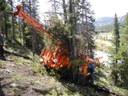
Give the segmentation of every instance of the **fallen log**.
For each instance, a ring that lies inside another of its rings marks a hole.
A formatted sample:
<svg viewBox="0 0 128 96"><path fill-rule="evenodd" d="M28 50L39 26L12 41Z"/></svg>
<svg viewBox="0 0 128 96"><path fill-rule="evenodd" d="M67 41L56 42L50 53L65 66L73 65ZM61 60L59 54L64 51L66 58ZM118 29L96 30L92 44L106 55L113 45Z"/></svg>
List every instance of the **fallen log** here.
<svg viewBox="0 0 128 96"><path fill-rule="evenodd" d="M100 92L102 91L105 92L118 96L126 96L124 95L119 93L114 91L115 90L112 90L104 86L96 85L92 84L94 85L89 85L92 87L96 90Z"/></svg>
<svg viewBox="0 0 128 96"><path fill-rule="evenodd" d="M10 52L6 50L4 50L5 53L10 54L17 56L22 57L26 59L32 59L24 54L22 54L16 51L12 52Z"/></svg>

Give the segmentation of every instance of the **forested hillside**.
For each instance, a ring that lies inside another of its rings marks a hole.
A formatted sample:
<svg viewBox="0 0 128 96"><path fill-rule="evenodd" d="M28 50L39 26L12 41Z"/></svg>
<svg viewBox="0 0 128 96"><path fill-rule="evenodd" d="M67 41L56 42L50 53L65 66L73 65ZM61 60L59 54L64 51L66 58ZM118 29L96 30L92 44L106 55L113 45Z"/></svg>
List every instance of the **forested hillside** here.
<svg viewBox="0 0 128 96"><path fill-rule="evenodd" d="M95 28L95 20L93 10L91 10L91 5L89 1L85 0L47 0L50 5L51 5L49 10L42 15L44 15L43 19L39 16L42 12L38 10L40 8L38 0L1 0L0 3L0 53L0 96L128 96L128 85L127 83L128 79L127 62L128 60L127 55L127 51L128 13L125 17L122 24L118 21L117 13L113 19L106 22L110 24L112 29L110 33L112 36L111 38L99 34ZM107 52L109 54L109 58L111 62L108 63L109 67L105 65L104 62L100 62L101 57L95 57L95 51L100 51L98 50ZM93 64L93 70L89 71L89 64ZM112 46L108 46L104 42L108 42ZM2 57L2 47L4 49L4 53ZM2 41L4 35L4 39L2 43ZM101 29L102 31L105 29ZM113 22L113 24L110 23Z"/></svg>
<svg viewBox="0 0 128 96"><path fill-rule="evenodd" d="M111 17L104 17L96 19L94 24L95 26L96 31L105 32L107 32L112 31L113 27L112 29L113 22L114 24L113 19L115 18ZM121 16L123 17L118 17L120 25L123 25L123 23L125 16Z"/></svg>

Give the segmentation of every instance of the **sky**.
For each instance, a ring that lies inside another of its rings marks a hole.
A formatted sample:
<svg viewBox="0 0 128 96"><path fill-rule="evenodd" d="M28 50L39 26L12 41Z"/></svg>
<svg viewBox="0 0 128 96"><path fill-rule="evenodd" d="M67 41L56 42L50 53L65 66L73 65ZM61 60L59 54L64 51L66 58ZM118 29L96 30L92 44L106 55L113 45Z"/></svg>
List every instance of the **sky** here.
<svg viewBox="0 0 128 96"><path fill-rule="evenodd" d="M128 12L128 0L87 0L90 1L91 5L92 5L91 9L93 10L95 14L94 16L95 18L108 17L114 17L115 13L116 13L118 17L123 16ZM41 7L40 8L40 13L42 13L46 10L48 10L49 6L48 1L50 0L39 0L40 3L39 3Z"/></svg>
<svg viewBox="0 0 128 96"><path fill-rule="evenodd" d="M103 17L114 17L115 13L116 13L118 17L126 15L126 14L128 11L128 0L88 0L91 4L92 5L91 10L93 10L95 14L94 17L95 19ZM40 6L39 10L40 16L41 16L43 12L48 11L50 8L50 4L47 2L51 0L38 0L39 2L39 6ZM21 1L19 0L13 0L16 1Z"/></svg>
<svg viewBox="0 0 128 96"><path fill-rule="evenodd" d="M126 15L126 14L128 11L128 0L89 0L92 6L92 10L94 10L95 16L95 18L108 17L114 17L115 13L116 13L118 17Z"/></svg>

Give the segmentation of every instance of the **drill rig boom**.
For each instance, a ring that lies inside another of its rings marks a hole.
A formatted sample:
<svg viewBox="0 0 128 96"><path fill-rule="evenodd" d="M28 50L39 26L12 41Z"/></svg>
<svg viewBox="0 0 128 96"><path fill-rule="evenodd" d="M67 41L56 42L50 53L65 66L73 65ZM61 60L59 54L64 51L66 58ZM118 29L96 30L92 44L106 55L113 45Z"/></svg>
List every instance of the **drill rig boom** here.
<svg viewBox="0 0 128 96"><path fill-rule="evenodd" d="M69 65L69 57L68 55L64 55L64 53L67 53L67 48L63 48L65 47L61 45L57 46L56 48L52 49L48 48L50 49L43 48L41 53L40 56L42 60L41 59L42 64L46 64L47 65L50 67L54 68L59 67L65 67ZM31 25L40 32L41 32L46 35L47 35L49 39L50 38L57 37L55 36L51 33L46 32L46 30L41 26L43 25L39 23L38 20L37 20L25 12L23 10L21 5L18 5L17 7L17 11L12 14L14 16L18 16L25 20L25 21ZM59 40L60 42L62 41L57 38L55 39Z"/></svg>

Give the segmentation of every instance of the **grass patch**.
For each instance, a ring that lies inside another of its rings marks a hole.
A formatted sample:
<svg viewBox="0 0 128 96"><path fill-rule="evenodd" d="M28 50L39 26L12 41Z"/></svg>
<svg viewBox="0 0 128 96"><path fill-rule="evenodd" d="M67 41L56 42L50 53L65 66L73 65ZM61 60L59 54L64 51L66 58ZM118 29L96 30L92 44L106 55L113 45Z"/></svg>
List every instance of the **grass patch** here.
<svg viewBox="0 0 128 96"><path fill-rule="evenodd" d="M128 96L128 90L126 89L121 88L119 87L113 86L113 90L122 94L126 96Z"/></svg>
<svg viewBox="0 0 128 96"><path fill-rule="evenodd" d="M31 65L31 69L32 69L34 73L38 74L39 73L43 75L46 75L47 73L45 67L43 66L39 63L35 61L36 62L32 62Z"/></svg>
<svg viewBox="0 0 128 96"><path fill-rule="evenodd" d="M22 90L18 88L12 88L10 89L11 93L16 94L20 93L24 90Z"/></svg>
<svg viewBox="0 0 128 96"><path fill-rule="evenodd" d="M19 74L15 74L17 73L11 75L14 81L18 81L22 79L24 79L22 78L24 77Z"/></svg>

